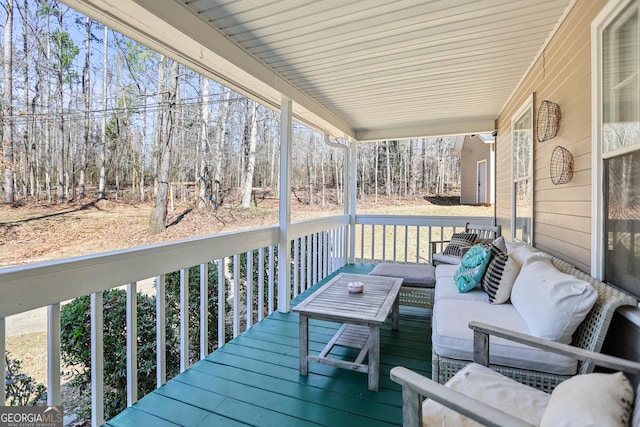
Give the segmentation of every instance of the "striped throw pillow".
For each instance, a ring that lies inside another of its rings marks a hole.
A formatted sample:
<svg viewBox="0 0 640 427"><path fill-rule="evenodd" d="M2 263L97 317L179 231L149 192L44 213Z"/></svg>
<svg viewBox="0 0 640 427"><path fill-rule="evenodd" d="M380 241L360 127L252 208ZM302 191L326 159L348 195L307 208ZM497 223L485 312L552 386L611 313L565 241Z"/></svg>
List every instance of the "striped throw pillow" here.
<svg viewBox="0 0 640 427"><path fill-rule="evenodd" d="M472 246L477 238L477 233L454 233L449 243L443 252L444 255L450 255L460 257L463 255L461 251L462 247Z"/></svg>
<svg viewBox="0 0 640 427"><path fill-rule="evenodd" d="M481 282L481 289L488 294L490 303L495 304L501 304L507 302L510 298L512 288L521 267L514 258L507 256L509 255L498 248L491 245L492 257L486 270Z"/></svg>

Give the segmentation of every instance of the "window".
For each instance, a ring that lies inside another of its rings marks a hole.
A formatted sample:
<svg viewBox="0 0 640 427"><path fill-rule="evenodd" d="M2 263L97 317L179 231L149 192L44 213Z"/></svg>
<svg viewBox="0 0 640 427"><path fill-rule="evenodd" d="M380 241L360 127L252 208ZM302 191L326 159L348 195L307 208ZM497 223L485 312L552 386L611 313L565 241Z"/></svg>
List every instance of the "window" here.
<svg viewBox="0 0 640 427"><path fill-rule="evenodd" d="M597 57L594 72L594 145L594 223L596 229L594 234L592 268L594 275L640 297L640 73L640 48L639 11L640 0L612 1L594 23L592 29Z"/></svg>
<svg viewBox="0 0 640 427"><path fill-rule="evenodd" d="M514 239L532 244L533 202L533 96L531 96L512 118L512 138L513 144L512 175L513 179L512 198L512 235Z"/></svg>

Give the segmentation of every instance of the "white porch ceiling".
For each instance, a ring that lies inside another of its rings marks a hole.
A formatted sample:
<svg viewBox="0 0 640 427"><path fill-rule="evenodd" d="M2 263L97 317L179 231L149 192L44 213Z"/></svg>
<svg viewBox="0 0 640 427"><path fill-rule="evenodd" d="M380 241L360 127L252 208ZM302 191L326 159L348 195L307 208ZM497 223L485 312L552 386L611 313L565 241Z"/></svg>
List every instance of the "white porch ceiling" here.
<svg viewBox="0 0 640 427"><path fill-rule="evenodd" d="M294 115L299 119L332 135L364 140L488 132L494 130L494 121L546 42L576 0L162 0L64 0L67 4L123 33L251 96L277 107L282 94L294 101Z"/></svg>

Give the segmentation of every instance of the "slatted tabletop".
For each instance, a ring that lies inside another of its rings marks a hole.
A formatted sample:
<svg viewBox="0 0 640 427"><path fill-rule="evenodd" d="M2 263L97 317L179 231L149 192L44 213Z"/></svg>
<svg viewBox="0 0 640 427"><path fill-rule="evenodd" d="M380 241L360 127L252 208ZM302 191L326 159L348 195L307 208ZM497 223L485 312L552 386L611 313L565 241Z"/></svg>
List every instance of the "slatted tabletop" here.
<svg viewBox="0 0 640 427"><path fill-rule="evenodd" d="M430 377L431 370L430 310L401 306L400 331L392 331L390 319L380 327L381 340L380 392L367 391L367 376L359 373L318 364L311 364L309 377L299 376L298 339L298 314L293 312L285 313L274 313L142 399L107 423L111 426L267 426L357 426L378 427L402 425L402 389L388 377L390 369L395 366L404 366ZM309 330L311 351L319 352L340 327L338 323L311 319ZM358 264L343 267L342 272L366 274L374 266ZM296 305L335 275L331 276L292 301L292 305ZM340 347L338 356L353 358L357 351Z"/></svg>
<svg viewBox="0 0 640 427"><path fill-rule="evenodd" d="M361 320L371 323L382 324L388 316L393 303L397 297L402 283L402 279L385 277L343 273L336 276L296 306L293 311L307 314L315 318L351 323ZM349 282L364 282L364 291L360 293L351 293L347 291Z"/></svg>

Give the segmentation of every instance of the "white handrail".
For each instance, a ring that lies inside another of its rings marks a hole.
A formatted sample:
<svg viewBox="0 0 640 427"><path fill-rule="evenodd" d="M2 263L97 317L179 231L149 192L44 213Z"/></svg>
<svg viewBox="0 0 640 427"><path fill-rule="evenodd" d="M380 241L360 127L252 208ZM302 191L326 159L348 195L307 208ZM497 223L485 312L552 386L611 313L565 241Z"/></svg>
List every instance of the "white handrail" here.
<svg viewBox="0 0 640 427"><path fill-rule="evenodd" d="M278 227L268 227L259 229L208 236L129 249L66 259L0 269L0 291L4 297L0 299L0 317L5 317L52 304L120 286L134 281L138 281L230 256L242 252L272 245L277 243Z"/></svg>

